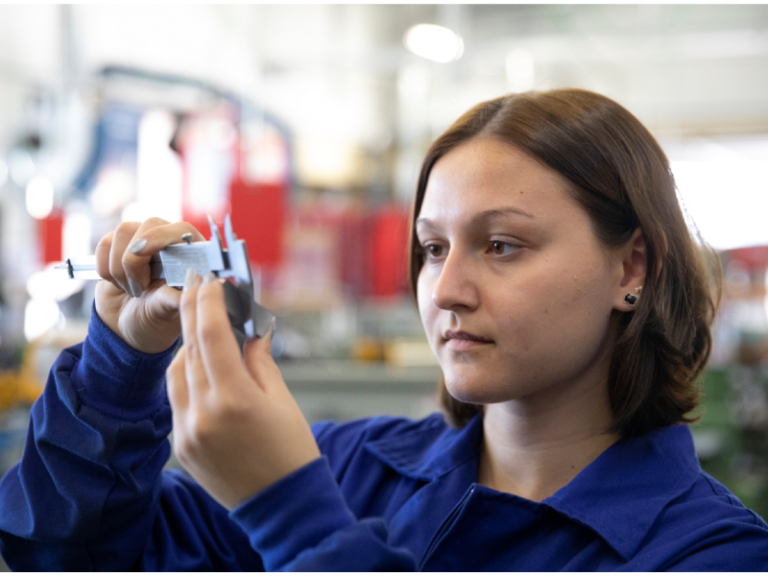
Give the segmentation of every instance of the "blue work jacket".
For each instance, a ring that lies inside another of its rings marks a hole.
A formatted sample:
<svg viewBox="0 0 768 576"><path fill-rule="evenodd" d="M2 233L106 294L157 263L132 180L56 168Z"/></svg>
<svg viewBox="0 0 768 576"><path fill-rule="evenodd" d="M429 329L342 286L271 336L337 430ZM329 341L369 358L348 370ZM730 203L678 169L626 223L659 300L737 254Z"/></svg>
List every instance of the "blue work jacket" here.
<svg viewBox="0 0 768 576"><path fill-rule="evenodd" d="M33 408L23 458L0 482L0 549L8 565L14 570L268 570L335 571L401 570L522 571L669 570L706 571L768 570L768 526L699 467L687 426L673 426L615 443L556 494L538 503L476 484L483 423L479 415L462 430L452 429L438 413L419 421L382 417L342 424L320 423L313 427L322 456L228 512L191 479L177 471L162 471L169 455L170 409L166 395L164 373L173 353L146 355L131 349L102 323L94 309L86 342L64 350L53 366L44 393Z"/></svg>

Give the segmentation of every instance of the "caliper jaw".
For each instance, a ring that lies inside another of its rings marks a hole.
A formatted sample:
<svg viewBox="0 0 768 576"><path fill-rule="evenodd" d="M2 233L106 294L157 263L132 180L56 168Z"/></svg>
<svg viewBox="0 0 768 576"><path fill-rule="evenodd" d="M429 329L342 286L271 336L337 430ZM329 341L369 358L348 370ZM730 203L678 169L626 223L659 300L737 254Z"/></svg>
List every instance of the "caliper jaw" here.
<svg viewBox="0 0 768 576"><path fill-rule="evenodd" d="M225 236L227 247L223 249L219 228L209 215L209 224L211 231L211 239L206 242L192 242L188 239L183 243L169 245L159 253L162 269L159 277L164 278L169 286L183 287L187 269L191 267L204 278L211 271L219 278L232 279L223 283L227 314L241 350L246 340L255 336L263 337L270 328L274 315L254 299L254 285L245 241L237 239L232 229L230 217L225 215Z"/></svg>
<svg viewBox="0 0 768 576"><path fill-rule="evenodd" d="M262 337L268 332L274 318L273 314L257 302L254 297L254 284L245 241L238 239L233 231L229 215L225 216L225 234L227 249L222 251L226 260L226 268L219 273L219 277L233 278L234 283L224 282L225 297L228 316L242 349L245 338ZM211 227L212 239L216 237L221 246L218 228L210 217L209 222Z"/></svg>

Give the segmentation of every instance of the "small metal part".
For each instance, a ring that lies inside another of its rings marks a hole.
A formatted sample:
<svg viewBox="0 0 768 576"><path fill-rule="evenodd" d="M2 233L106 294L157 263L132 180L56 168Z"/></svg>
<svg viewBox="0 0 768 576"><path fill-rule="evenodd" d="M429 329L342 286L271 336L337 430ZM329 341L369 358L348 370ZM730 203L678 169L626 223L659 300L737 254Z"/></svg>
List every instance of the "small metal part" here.
<svg viewBox="0 0 768 576"><path fill-rule="evenodd" d="M211 267L208 256L207 242L181 243L169 245L159 253L166 282L169 286L183 287L187 270L192 267L200 276L204 277L211 271L216 271Z"/></svg>
<svg viewBox="0 0 768 576"><path fill-rule="evenodd" d="M95 260L95 256L87 256L89 257L72 258L68 259L64 262L54 267L55 270L59 270L66 271L69 278L72 279L100 279L96 271Z"/></svg>
<svg viewBox="0 0 768 576"><path fill-rule="evenodd" d="M211 216L209 214L208 219L209 225L211 232L211 238L207 245L208 254L207 255L211 270L218 271L225 271L229 268L229 264L226 255L225 251L222 245L220 233L218 228Z"/></svg>
<svg viewBox="0 0 768 576"><path fill-rule="evenodd" d="M228 313L233 327L240 325L242 331L246 337L251 338L255 336L263 337L269 329L274 315L268 310L255 301L254 295L255 289L247 249L244 241L238 239L234 233L228 213L225 218L224 228L227 245L226 255L228 260L227 271L219 276L230 276L234 278L237 294L231 293L225 290Z"/></svg>
<svg viewBox="0 0 768 576"><path fill-rule="evenodd" d="M255 290L248 252L244 241L237 238L233 231L230 218L227 213L224 224L224 231L227 248L223 247L219 229L209 215L211 237L209 241L192 242L192 233L182 234L182 242L167 246L150 260L152 279L163 278L169 286L183 287L188 268L193 268L202 278L211 273L220 278L231 278L233 281L223 281L227 314L234 333L242 350L245 340L256 336L263 337L271 326L274 315L255 300ZM95 255L68 259L55 268L66 271L70 279L98 279Z"/></svg>
<svg viewBox="0 0 768 576"><path fill-rule="evenodd" d="M67 272L69 279L88 280L100 280L101 278L98 274L96 268L96 257L93 255L70 258L60 264L54 266L54 270L59 270ZM162 263L158 256L153 256L150 261L150 279L160 279L165 278Z"/></svg>

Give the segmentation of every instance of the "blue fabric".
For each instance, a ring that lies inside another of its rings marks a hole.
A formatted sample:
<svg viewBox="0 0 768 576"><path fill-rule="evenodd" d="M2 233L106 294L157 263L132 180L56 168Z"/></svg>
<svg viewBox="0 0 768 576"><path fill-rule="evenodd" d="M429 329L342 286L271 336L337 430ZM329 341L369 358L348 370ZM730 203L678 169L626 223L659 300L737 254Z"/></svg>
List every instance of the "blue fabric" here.
<svg viewBox="0 0 768 576"><path fill-rule="evenodd" d="M320 423L312 427L323 456L228 512L183 473L164 471L171 420L163 376L173 351L147 356L129 348L101 322L94 310L86 342L63 351L52 369L43 395L33 408L28 437L21 462L0 480L0 552L13 570L253 570L340 571L397 570L528 571L663 570L710 571L768 570L768 526L716 481L700 470L687 426L668 427L645 436L617 442L552 497L537 503L476 484L483 422L479 416L461 431L451 429L437 413L420 421L383 417L342 424Z"/></svg>

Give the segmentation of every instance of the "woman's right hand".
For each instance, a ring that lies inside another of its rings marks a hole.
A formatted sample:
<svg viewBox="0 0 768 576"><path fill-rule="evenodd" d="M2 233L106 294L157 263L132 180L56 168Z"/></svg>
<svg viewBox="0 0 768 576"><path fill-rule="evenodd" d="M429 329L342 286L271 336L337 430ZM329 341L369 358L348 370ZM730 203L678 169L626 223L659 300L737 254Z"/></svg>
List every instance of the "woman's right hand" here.
<svg viewBox="0 0 768 576"><path fill-rule="evenodd" d="M159 218L151 218L142 223L134 222L124 222L101 239L96 248L97 271L102 280L96 286L95 304L97 313L104 323L134 349L151 354L162 352L171 347L181 333L179 307L182 292L167 285L164 279L151 280L150 258L170 244L181 242L183 233L192 233L192 241L206 240L192 225L182 222L172 224Z"/></svg>

